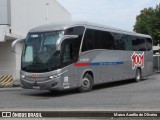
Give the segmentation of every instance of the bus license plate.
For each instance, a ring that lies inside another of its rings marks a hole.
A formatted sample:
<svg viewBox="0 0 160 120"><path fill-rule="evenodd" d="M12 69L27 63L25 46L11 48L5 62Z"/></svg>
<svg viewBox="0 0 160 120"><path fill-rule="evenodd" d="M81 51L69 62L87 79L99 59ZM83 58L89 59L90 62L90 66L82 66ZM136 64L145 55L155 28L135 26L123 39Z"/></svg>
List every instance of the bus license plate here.
<svg viewBox="0 0 160 120"><path fill-rule="evenodd" d="M39 90L40 88L40 86L33 86L33 89L35 89Z"/></svg>

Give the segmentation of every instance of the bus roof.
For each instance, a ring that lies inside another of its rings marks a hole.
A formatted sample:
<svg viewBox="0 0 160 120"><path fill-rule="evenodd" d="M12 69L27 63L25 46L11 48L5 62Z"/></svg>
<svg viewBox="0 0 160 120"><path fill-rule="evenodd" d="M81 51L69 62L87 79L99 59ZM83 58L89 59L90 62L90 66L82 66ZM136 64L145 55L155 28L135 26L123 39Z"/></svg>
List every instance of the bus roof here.
<svg viewBox="0 0 160 120"><path fill-rule="evenodd" d="M95 28L93 29L101 29L107 31L118 32L120 33L132 35L144 37L151 38L151 36L143 34L135 33L137 32L132 32L116 28L108 26L97 24L85 21L80 21L76 22L73 21L69 22L57 22L44 25L36 27L30 30L29 32L46 32L51 31L64 30L71 27L78 26L93 27Z"/></svg>

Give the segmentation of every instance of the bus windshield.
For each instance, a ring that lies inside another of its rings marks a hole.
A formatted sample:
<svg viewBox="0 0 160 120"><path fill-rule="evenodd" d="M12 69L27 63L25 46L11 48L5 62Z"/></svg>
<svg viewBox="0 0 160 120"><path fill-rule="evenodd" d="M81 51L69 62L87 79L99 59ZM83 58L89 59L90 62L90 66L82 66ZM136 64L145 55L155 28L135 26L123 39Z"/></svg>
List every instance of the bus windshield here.
<svg viewBox="0 0 160 120"><path fill-rule="evenodd" d="M22 70L28 71L31 72L47 72L52 70L56 67L59 66L60 62L60 52L56 51L56 44L57 40L65 33L62 31L53 31L55 32L37 33L32 33L28 34L24 48L22 56Z"/></svg>

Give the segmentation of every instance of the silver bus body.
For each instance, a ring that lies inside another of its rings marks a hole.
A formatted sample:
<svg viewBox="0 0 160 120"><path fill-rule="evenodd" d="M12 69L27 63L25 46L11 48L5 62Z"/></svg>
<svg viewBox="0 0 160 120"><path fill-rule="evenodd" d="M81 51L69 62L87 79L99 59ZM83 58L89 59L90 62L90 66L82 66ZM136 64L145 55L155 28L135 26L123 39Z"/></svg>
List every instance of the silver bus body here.
<svg viewBox="0 0 160 120"><path fill-rule="evenodd" d="M102 31L106 31L116 33L129 35L147 38L151 38L150 36L146 35L139 34L118 29L114 28L91 23L87 22L69 22L71 23L55 24L57 23L38 27L31 30L29 33L40 33L44 32L53 31L65 30L69 28L72 28L76 26L82 26L85 28L83 33L82 40L80 45L79 56L78 60L75 62L57 69L47 72L26 72L25 70L21 70L20 75L21 86L24 88L29 89L55 90L63 90L68 89L77 88L81 87L83 83L82 82L84 74L87 73L91 75L93 79L93 85L95 85L110 82L136 78L135 77L135 76L137 68L140 68L141 73L141 77L143 77L148 76L152 74L153 60L153 51L152 49L148 51L119 50L105 49L95 49L89 50L82 52L82 50L84 39L86 32L87 29L97 30Z"/></svg>

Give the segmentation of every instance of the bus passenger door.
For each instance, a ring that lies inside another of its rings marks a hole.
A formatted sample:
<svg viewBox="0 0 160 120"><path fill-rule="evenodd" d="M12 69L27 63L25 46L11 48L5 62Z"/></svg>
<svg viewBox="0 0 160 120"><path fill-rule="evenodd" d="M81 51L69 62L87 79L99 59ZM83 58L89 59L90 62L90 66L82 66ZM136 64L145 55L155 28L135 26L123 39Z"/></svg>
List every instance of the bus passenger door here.
<svg viewBox="0 0 160 120"><path fill-rule="evenodd" d="M65 40L62 44L62 54L61 59L63 67L63 71L67 71L65 75L64 73L64 81L63 85L64 83L63 87L66 88L64 87L68 88L66 87L71 88L76 87L78 79L78 68L74 67L74 63L78 60L78 56L75 54L77 54L75 49L74 47L75 39L69 39ZM66 82L65 79L68 79Z"/></svg>

